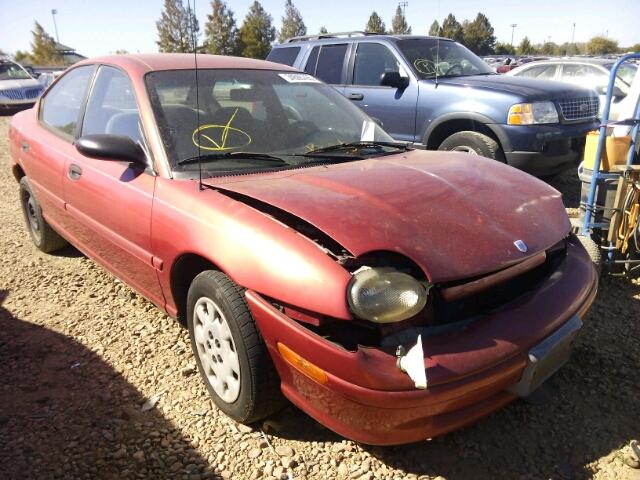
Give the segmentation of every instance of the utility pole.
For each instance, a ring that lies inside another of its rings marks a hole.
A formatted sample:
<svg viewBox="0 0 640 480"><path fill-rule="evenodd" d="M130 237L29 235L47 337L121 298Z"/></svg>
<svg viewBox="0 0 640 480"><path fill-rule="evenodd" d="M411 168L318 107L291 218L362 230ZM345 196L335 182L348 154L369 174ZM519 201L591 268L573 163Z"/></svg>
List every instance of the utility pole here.
<svg viewBox="0 0 640 480"><path fill-rule="evenodd" d="M572 38L571 43L574 44L575 42L575 30L576 24L577 23L573 22Z"/></svg>
<svg viewBox="0 0 640 480"><path fill-rule="evenodd" d="M406 16L405 14L406 8L408 5L408 1L403 1L398 3L398 7L399 5L402 9L403 19L404 17L406 21Z"/></svg>
<svg viewBox="0 0 640 480"><path fill-rule="evenodd" d="M59 43L59 38L57 26L55 18L55 16L57 13L57 9L52 9L51 12L53 20L56 37L56 42Z"/></svg>
<svg viewBox="0 0 640 480"><path fill-rule="evenodd" d="M517 24L513 23L515 24L510 24L511 28L512 28L511 45L512 46L513 46L514 38L514 31L517 26Z"/></svg>

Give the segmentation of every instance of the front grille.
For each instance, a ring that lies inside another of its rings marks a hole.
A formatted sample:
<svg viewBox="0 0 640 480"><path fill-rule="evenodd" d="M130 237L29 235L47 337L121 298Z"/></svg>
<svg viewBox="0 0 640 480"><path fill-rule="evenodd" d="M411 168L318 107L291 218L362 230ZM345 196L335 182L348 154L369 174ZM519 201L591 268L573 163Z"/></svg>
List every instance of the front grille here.
<svg viewBox="0 0 640 480"><path fill-rule="evenodd" d="M0 90L0 96L3 96L12 100L16 100L35 99L39 96L42 90L39 86L34 88L22 89L10 89Z"/></svg>
<svg viewBox="0 0 640 480"><path fill-rule="evenodd" d="M561 99L557 101L564 119L570 121L578 120L595 119L599 110L599 97L579 97L581 98Z"/></svg>

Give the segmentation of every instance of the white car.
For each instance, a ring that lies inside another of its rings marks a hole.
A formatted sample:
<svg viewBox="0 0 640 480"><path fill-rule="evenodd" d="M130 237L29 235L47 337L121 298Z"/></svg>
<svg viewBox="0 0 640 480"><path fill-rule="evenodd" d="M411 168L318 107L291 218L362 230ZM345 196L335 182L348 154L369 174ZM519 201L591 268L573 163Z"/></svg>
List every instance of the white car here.
<svg viewBox="0 0 640 480"><path fill-rule="evenodd" d="M608 85L610 73L616 60L610 59L584 58L559 58L550 60L529 62L506 73L506 75L560 81L595 89L600 95L601 114L604 107L606 91ZM610 117L612 119L617 119L622 108L627 102L637 104L637 88L631 89L639 67L633 63L627 62L619 68L616 81Z"/></svg>
<svg viewBox="0 0 640 480"><path fill-rule="evenodd" d="M5 108L28 107L33 105L44 89L44 86L30 75L23 67L16 63L5 59L0 59L0 108Z"/></svg>

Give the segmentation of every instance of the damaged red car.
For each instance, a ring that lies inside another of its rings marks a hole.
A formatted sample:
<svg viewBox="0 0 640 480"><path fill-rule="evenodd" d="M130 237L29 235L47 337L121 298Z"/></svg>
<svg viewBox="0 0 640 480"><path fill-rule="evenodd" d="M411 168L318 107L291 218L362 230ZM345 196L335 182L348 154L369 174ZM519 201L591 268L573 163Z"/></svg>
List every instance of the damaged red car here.
<svg viewBox="0 0 640 480"><path fill-rule="evenodd" d="M560 194L545 183L499 162L457 152L428 152L395 142L375 122L329 86L308 75L279 64L239 58L197 55L197 71L193 55L161 54L105 57L78 62L49 87L33 109L16 114L10 125L10 146L28 231L36 247L48 253L70 243L189 328L193 352L201 375L217 407L237 422L252 423L278 410L287 399L333 431L362 443L387 445L420 441L463 426L536 389L565 362L597 289L597 276L588 256L571 232Z"/></svg>

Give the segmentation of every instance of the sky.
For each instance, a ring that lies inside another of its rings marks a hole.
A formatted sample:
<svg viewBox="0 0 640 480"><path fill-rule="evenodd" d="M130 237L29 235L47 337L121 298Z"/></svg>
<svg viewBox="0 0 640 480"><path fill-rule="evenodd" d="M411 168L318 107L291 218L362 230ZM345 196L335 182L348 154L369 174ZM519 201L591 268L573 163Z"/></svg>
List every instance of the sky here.
<svg viewBox="0 0 640 480"><path fill-rule="evenodd" d="M480 9L492 23L498 41L511 43L512 24L517 24L514 33L514 44L518 44L527 35L533 44L549 40L559 43L570 41L575 22L575 42L583 42L596 35L607 35L624 46L640 43L640 29L636 26L640 15L640 0L620 0L610 3L599 0L537 0L533 1L511 0L409 0L405 15L415 34L426 34L434 19L441 21L451 11L461 23L465 19L473 19ZM0 0L0 11L4 12L0 36L0 50L10 53L30 49L31 32L35 19L55 38L55 29L50 10L57 9L56 20L60 42L89 57L111 53L119 49L124 49L132 53L157 51L155 22L159 18L163 4L163 0L109 0L105 1L57 0ZM389 27L398 2L385 0L294 0L310 33L317 33L322 25L330 31L363 30L371 11L376 10ZM284 0L262 0L262 5L272 15L276 28L280 27L284 9ZM239 26L253 0L228 0L227 4L234 13ZM196 10L201 29L211 8L209 0L196 0Z"/></svg>

